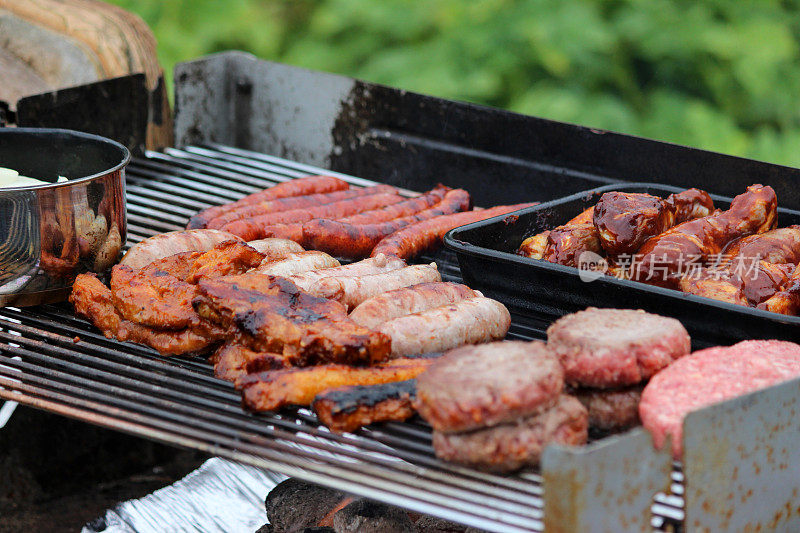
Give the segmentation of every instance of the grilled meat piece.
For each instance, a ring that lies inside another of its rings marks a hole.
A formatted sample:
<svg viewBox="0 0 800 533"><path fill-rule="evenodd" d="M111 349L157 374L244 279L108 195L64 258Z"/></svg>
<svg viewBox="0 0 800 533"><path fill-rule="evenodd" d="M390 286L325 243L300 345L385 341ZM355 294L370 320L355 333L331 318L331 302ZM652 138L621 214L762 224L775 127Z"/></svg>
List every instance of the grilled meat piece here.
<svg viewBox="0 0 800 533"><path fill-rule="evenodd" d="M201 321L192 307L192 300L197 294L197 288L193 283L203 277L210 277L243 272L259 264L265 255L238 241L228 241L218 244L206 253L183 253L157 260L138 271L124 265L117 265L112 269L111 284L115 308L128 320L146 326L164 329L179 329L196 326ZM165 269L174 269L176 275Z"/></svg>
<svg viewBox="0 0 800 533"><path fill-rule="evenodd" d="M391 354L395 357L434 352L441 352L466 344L477 344L502 339L506 334L510 326L510 314L504 305L492 299L481 297L474 297L414 314L399 317L381 324L379 330L391 339Z"/></svg>
<svg viewBox="0 0 800 533"><path fill-rule="evenodd" d="M260 239L266 236L264 229L277 224L288 224L305 222L317 218L331 218L336 219L353 214L363 212L403 201L403 197L396 194L383 193L352 198L332 203L305 208L259 215L249 218L235 221L225 224L221 229L239 236L246 240Z"/></svg>
<svg viewBox="0 0 800 533"><path fill-rule="evenodd" d="M289 279L299 287L304 290L309 290L315 283L324 278L331 277L356 276L364 276L392 271L400 269L406 266L405 261L396 257L390 256L388 257L383 254L356 262L332 268L323 268L304 272L296 275L292 275Z"/></svg>
<svg viewBox="0 0 800 533"><path fill-rule="evenodd" d="M747 306L748 302L742 290L742 282L740 278L725 270L720 271L713 269L701 269L699 273L685 276L681 280L679 284L679 289L683 292L694 295L701 296L738 305Z"/></svg>
<svg viewBox="0 0 800 533"><path fill-rule="evenodd" d="M341 266L338 260L323 252L313 251L304 251L302 252L289 254L286 258L278 261L264 262L254 270L262 274L287 277L309 271L314 270L330 268Z"/></svg>
<svg viewBox="0 0 800 533"><path fill-rule="evenodd" d="M349 320L344 307L339 303L307 294L286 278L268 276L256 273L200 280L199 293L193 304L201 316L217 322L229 333L228 340L242 344L252 350L285 354L294 366L322 363L368 364L384 360L389 356L390 340L385 335L362 327Z"/></svg>
<svg viewBox="0 0 800 533"><path fill-rule="evenodd" d="M368 211L340 219L341 222L355 225L380 223L415 214L432 207L441 202L447 192L452 189L441 184L430 191L419 196L402 201L392 205Z"/></svg>
<svg viewBox="0 0 800 533"><path fill-rule="evenodd" d="M573 395L587 408L590 428L606 431L620 431L636 426L640 424L638 407L644 385L636 385L630 387L609 390L605 389L579 388L568 390L568 394Z"/></svg>
<svg viewBox="0 0 800 533"><path fill-rule="evenodd" d="M565 370L565 380L569 385L601 388L613 388L640 383L690 352L690 336L678 320L644 312L640 310L587 308L586 310L564 316L555 321L547 330L548 349L560 358Z"/></svg>
<svg viewBox="0 0 800 533"><path fill-rule="evenodd" d="M291 366L289 361L282 353L256 352L238 344L228 343L219 348L214 356L214 375L218 378L233 381L248 373L287 368Z"/></svg>
<svg viewBox="0 0 800 533"><path fill-rule="evenodd" d="M230 240L241 240L240 238L229 233L216 230L196 229L197 230L174 231L155 235L143 240L131 247L119 263L137 270L150 264L154 261L184 252L205 252L217 245Z"/></svg>
<svg viewBox="0 0 800 533"><path fill-rule="evenodd" d="M714 209L713 202L707 192L697 189L689 189L663 199L647 194L638 193L610 192L603 194L595 207L593 222L598 230L603 249L612 256L635 253L650 238L663 232L677 224L693 219L710 215Z"/></svg>
<svg viewBox="0 0 800 533"><path fill-rule="evenodd" d="M441 282L441 277L435 262L428 265L413 265L388 272L363 276L341 277L328 277L317 282L307 291L312 294L338 301L350 310L370 298L390 290L411 286L421 283Z"/></svg>
<svg viewBox="0 0 800 533"><path fill-rule="evenodd" d="M112 270L110 283L114 307L124 318L140 325L156 328L178 330L196 325L199 321L199 317L192 307L192 300L197 294L197 287L173 276L168 272L149 266L137 271L123 265L115 265Z"/></svg>
<svg viewBox="0 0 800 533"><path fill-rule="evenodd" d="M366 385L375 385L408 380L415 378L426 370L433 359L416 358L392 361L371 367L355 367L344 365L330 364L304 368L296 368L256 373L241 377L236 383L237 388L241 390L245 406L255 411L273 411L287 405L310 405L316 396L329 389L347 386Z"/></svg>
<svg viewBox="0 0 800 533"><path fill-rule="evenodd" d="M204 332L200 334L188 329L174 331L162 330L139 325L122 318L113 305L111 291L92 274L81 274L76 279L69 299L75 308L75 313L91 322L109 338L140 343L152 347L164 355L182 354L203 351L212 345L221 338L221 331L210 325L203 324Z"/></svg>
<svg viewBox="0 0 800 533"><path fill-rule="evenodd" d="M397 218L383 222L360 224L353 224L331 219L318 219L307 222L303 227L303 242L311 248L321 250L338 257L359 258L369 256L376 245L385 237L412 224L440 216L467 210L470 206L470 195L462 189L455 189L446 192L442 201L431 207L415 214Z"/></svg>
<svg viewBox="0 0 800 533"><path fill-rule="evenodd" d="M730 264L731 268L748 269L752 264L762 260L773 264L796 263L800 262L800 226L795 225L783 228L779 228L759 234L747 236L732 242L724 251L726 262Z"/></svg>
<svg viewBox="0 0 800 533"><path fill-rule="evenodd" d="M266 256L246 244L238 241L228 241L219 244L195 260L190 273L186 280L190 283L195 283L204 277L215 277L243 273L259 265Z"/></svg>
<svg viewBox="0 0 800 533"><path fill-rule="evenodd" d="M337 202L348 199L382 193L397 193L396 188L383 184L370 187L349 189L332 192L267 200L240 206L209 221L206 227L218 229L231 222L274 213L299 209L304 209Z"/></svg>
<svg viewBox="0 0 800 533"><path fill-rule="evenodd" d="M543 254L543 259L550 262L564 265L577 267L581 256L585 252L592 252L599 255L603 253L597 229L592 222L556 227L549 232L547 245Z"/></svg>
<svg viewBox="0 0 800 533"><path fill-rule="evenodd" d="M382 253L389 255L395 255L407 260L433 249L441 244L446 233L454 228L490 218L535 205L535 203L524 203L520 204L493 207L488 209L443 215L410 225L382 239L371 252L372 256Z"/></svg>
<svg viewBox="0 0 800 533"><path fill-rule="evenodd" d="M294 179L281 183L269 188L247 196L235 202L211 207L191 217L186 229L205 228L209 221L225 213L236 210L244 206L274 199L301 196L320 193L326 193L348 189L350 184L332 176L310 176L302 178Z"/></svg>
<svg viewBox="0 0 800 533"><path fill-rule="evenodd" d="M253 248L265 256L262 262L262 264L285 259L293 254L304 252L303 246L292 240L276 238L266 238L247 242L248 246Z"/></svg>
<svg viewBox="0 0 800 533"><path fill-rule="evenodd" d="M517 253L520 255L536 259L543 259L550 233L550 229L545 231L524 239Z"/></svg>
<svg viewBox="0 0 800 533"><path fill-rule="evenodd" d="M319 420L326 426L336 432L351 432L359 428L376 422L389 421L403 421L413 416L415 412L412 403L416 396L416 379L405 381L366 386L350 386L330 389L316 396L312 404Z"/></svg>
<svg viewBox="0 0 800 533"><path fill-rule="evenodd" d="M602 195L595 207L593 222L598 231L600 241L604 250L612 256L636 252L647 239L664 231L674 225L675 213L664 199L649 194L639 193L631 193L612 191Z"/></svg>
<svg viewBox="0 0 800 533"><path fill-rule="evenodd" d="M588 438L588 415L584 406L574 397L562 394L553 407L536 415L501 425L460 433L445 433L438 431L433 431L433 445L438 458L467 465L486 470L500 472L509 472L525 467L538 465L544 448L551 443L573 445L584 444Z"/></svg>
<svg viewBox="0 0 800 533"><path fill-rule="evenodd" d="M800 265L799 263L784 286L786 287L758 305L757 308L776 313L788 315L797 315L800 310Z"/></svg>
<svg viewBox="0 0 800 533"><path fill-rule="evenodd" d="M564 385L564 373L558 358L549 352L544 342L505 341L475 346L465 346L450 351L435 361L429 370L418 378L415 407L423 418L437 431L457 432L495 425L539 413L554 405Z"/></svg>
<svg viewBox="0 0 800 533"><path fill-rule="evenodd" d="M690 262L708 263L709 258L718 255L734 239L753 234L762 233L774 228L777 218L777 202L774 190L770 186L751 185L746 192L736 197L727 211L717 212L709 216L682 223L648 240L638 252L632 274L633 278L639 281L654 283L676 288L683 274L680 270Z"/></svg>
<svg viewBox="0 0 800 533"><path fill-rule="evenodd" d="M388 291L369 298L357 306L350 314L351 320L367 328L377 328L385 322L403 316L417 313L480 295L465 285L448 282L417 283L412 286Z"/></svg>

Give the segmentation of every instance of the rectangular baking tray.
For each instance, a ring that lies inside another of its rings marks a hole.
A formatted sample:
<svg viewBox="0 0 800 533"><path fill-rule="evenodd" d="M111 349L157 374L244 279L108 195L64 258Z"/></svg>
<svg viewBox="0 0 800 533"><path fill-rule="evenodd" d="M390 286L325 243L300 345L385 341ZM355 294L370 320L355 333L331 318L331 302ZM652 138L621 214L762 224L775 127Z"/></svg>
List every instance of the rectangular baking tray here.
<svg viewBox="0 0 800 533"><path fill-rule="evenodd" d="M465 283L512 308L523 309L545 315L553 320L589 306L640 309L679 319L691 334L695 348L713 345L731 344L744 339L760 338L800 341L800 317L782 315L636 282L607 276L588 282L581 279L576 268L520 256L515 253L524 238L565 223L585 209L595 204L603 193L610 191L646 193L662 197L684 189L653 183L619 183L600 187L534 206L511 214L474 223L450 231L445 237L445 245L456 252ZM778 208L779 227L800 223L800 211ZM726 209L732 198L712 195L716 207Z"/></svg>

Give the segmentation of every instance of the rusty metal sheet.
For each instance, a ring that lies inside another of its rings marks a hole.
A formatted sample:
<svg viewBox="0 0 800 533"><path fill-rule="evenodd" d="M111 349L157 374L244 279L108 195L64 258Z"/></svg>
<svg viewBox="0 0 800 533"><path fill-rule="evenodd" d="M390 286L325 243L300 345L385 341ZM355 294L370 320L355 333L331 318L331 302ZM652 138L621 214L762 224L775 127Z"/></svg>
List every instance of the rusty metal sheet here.
<svg viewBox="0 0 800 533"><path fill-rule="evenodd" d="M730 531L800 531L800 384L800 378L690 413L684 421L684 458L686 530L707 532Z"/></svg>
<svg viewBox="0 0 800 533"><path fill-rule="evenodd" d="M544 514L545 532L618 532L651 531L651 507L655 494L666 489L670 481L671 459L666 450L659 451L654 448L650 434L641 427L624 434L606 438L583 447L571 447L552 445L545 449L542 460L542 472L545 493Z"/></svg>

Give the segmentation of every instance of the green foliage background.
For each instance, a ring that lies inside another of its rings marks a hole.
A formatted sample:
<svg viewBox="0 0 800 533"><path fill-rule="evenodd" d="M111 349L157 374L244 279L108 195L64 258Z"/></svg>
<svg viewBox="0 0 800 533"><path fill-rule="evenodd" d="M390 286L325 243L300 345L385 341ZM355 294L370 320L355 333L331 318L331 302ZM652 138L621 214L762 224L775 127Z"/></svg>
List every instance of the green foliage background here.
<svg viewBox="0 0 800 533"><path fill-rule="evenodd" d="M433 95L476 102L530 114L705 148L800 167L800 0L417 0L294 0L112 0L117 4L144 17L156 34L161 62L170 73L174 63L225 49L247 50L263 58L352 76Z"/></svg>

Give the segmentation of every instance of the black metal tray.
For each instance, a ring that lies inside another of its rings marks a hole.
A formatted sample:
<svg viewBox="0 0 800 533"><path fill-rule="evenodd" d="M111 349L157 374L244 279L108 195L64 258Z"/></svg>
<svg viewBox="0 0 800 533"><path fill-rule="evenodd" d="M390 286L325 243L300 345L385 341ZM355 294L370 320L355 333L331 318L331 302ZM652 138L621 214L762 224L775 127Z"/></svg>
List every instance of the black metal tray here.
<svg viewBox="0 0 800 533"><path fill-rule="evenodd" d="M445 245L456 252L465 282L473 287L513 308L519 308L545 315L553 319L589 306L642 309L679 319L691 334L695 348L712 345L729 344L745 339L760 338L800 341L800 317L782 315L636 282L607 276L586 283L580 278L578 269L520 256L515 253L524 238L564 223L595 203L604 192L613 191L647 193L663 197L683 189L654 183L619 183L589 190L499 217L456 228L445 235ZM800 211L778 208L779 227L800 223ZM726 209L732 198L711 195L717 207Z"/></svg>

